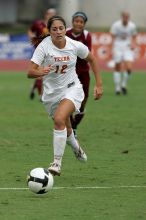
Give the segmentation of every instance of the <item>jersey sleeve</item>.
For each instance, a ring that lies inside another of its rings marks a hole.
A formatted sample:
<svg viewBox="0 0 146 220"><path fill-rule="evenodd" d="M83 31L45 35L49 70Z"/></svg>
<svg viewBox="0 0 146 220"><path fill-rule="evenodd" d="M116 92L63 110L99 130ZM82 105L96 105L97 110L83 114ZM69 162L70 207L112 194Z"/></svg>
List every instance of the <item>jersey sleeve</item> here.
<svg viewBox="0 0 146 220"><path fill-rule="evenodd" d="M110 33L113 35L116 35L117 33L117 26L115 22L111 27L110 29Z"/></svg>
<svg viewBox="0 0 146 220"><path fill-rule="evenodd" d="M81 59L85 59L88 55L89 54L89 50L87 46L80 42L77 42L77 56L81 58Z"/></svg>
<svg viewBox="0 0 146 220"><path fill-rule="evenodd" d="M45 56L45 52L43 47L42 44L39 44L35 50L31 59L31 61L39 65L41 65L43 63Z"/></svg>

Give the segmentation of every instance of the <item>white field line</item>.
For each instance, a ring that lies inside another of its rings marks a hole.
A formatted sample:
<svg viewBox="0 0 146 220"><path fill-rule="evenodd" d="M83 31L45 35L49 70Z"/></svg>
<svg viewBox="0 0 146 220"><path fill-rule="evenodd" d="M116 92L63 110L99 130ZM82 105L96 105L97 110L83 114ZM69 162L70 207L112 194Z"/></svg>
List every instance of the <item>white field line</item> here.
<svg viewBox="0 0 146 220"><path fill-rule="evenodd" d="M131 188L146 188L146 186L141 186L139 185L135 186L137 185L133 185L131 186L82 186L66 187L67 186L61 187L53 187L53 190L69 189L75 190L82 189L90 189L88 190L93 189L115 189L128 188L126 189ZM17 187L19 188L15 187L0 187L0 190L8 190L10 191L15 190L17 191L26 190L30 189L28 187L24 188L23 187L21 188Z"/></svg>

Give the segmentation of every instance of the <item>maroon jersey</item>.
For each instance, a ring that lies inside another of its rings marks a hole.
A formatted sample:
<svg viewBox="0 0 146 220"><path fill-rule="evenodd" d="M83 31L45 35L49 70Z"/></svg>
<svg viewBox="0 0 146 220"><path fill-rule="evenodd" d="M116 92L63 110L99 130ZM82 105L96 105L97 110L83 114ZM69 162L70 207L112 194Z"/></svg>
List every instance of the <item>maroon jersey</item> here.
<svg viewBox="0 0 146 220"><path fill-rule="evenodd" d="M91 34L86 30L84 30L81 34L76 36L75 33L74 35L72 29L68 29L66 33L67 36L74 40L80 41L81 42L86 45L89 49L90 51L91 49L91 43L92 45L91 38ZM86 72L86 73L89 72L89 67L88 62L78 57L77 60L76 67L76 71L78 75L83 74Z"/></svg>

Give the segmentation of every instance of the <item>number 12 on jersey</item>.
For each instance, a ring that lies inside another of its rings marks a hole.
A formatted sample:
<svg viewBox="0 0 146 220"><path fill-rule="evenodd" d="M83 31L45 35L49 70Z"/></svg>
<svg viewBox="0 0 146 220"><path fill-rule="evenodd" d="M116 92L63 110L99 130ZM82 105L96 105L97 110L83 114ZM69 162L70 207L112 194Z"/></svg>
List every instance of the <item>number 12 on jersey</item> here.
<svg viewBox="0 0 146 220"><path fill-rule="evenodd" d="M56 73L58 73L65 74L66 72L67 65L61 65L63 66L56 65L58 66L54 66L55 72Z"/></svg>

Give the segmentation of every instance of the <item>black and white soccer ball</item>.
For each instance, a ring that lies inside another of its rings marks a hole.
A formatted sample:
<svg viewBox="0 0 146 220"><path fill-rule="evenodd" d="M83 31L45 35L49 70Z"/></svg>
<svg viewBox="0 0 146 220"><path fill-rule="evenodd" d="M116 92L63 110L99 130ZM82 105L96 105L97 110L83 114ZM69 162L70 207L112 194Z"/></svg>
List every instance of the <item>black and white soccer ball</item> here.
<svg viewBox="0 0 146 220"><path fill-rule="evenodd" d="M54 182L53 176L52 175L47 169L41 168L34 168L36 169L32 169L29 174L27 180L27 184L28 186L31 191L37 194L43 194L47 192L52 189Z"/></svg>

